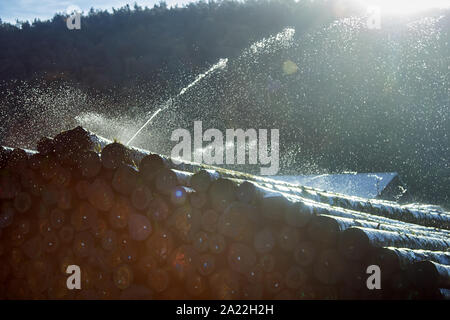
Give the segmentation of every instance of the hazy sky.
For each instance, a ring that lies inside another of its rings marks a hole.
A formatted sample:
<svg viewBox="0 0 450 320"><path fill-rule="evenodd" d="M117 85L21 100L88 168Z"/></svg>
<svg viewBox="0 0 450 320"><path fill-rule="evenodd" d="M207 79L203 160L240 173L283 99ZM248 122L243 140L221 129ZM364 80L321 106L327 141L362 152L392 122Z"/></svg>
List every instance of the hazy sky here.
<svg viewBox="0 0 450 320"><path fill-rule="evenodd" d="M42 20L51 19L55 13L66 12L67 8L74 7L78 8L87 13L91 7L98 9L107 9L111 11L111 7L119 8L129 3L132 7L136 1L141 7L153 7L155 3L159 3L161 0L0 0L0 18L5 22L15 23L16 19L33 21L36 17ZM334 0L337 2L354 2L369 6L375 6L380 8L382 13L408 13L429 8L450 8L450 0ZM197 0L165 0L169 7L176 4L181 5Z"/></svg>
<svg viewBox="0 0 450 320"><path fill-rule="evenodd" d="M5 22L15 23L16 19L33 21L36 17L42 20L51 19L56 12L64 12L71 6L77 6L86 13L92 7L100 9L105 9L118 8L128 3L132 6L136 2L141 6L153 7L155 3L159 3L159 0L0 0L0 18ZM191 0L166 0L166 3L170 6L177 4L181 5L193 1Z"/></svg>

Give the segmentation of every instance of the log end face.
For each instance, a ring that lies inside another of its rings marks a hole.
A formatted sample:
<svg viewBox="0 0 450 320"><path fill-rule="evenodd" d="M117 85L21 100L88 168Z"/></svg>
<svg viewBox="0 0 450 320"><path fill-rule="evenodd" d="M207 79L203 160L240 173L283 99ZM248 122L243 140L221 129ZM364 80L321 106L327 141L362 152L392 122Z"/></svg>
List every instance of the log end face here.
<svg viewBox="0 0 450 320"><path fill-rule="evenodd" d="M339 241L339 249L342 254L348 259L353 260L361 260L364 256L370 249L370 243L369 239L365 233L361 229L357 228L349 228L341 233Z"/></svg>

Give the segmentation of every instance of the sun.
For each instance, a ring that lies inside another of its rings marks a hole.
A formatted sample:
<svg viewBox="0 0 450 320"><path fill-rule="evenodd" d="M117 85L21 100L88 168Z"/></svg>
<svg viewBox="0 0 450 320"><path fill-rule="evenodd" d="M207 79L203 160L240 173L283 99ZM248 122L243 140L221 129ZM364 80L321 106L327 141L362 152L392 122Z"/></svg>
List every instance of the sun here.
<svg viewBox="0 0 450 320"><path fill-rule="evenodd" d="M362 5L367 5L367 7L379 7L381 14L396 14L400 15L417 13L421 11L432 9L444 8L450 9L450 0L357 0L357 2Z"/></svg>

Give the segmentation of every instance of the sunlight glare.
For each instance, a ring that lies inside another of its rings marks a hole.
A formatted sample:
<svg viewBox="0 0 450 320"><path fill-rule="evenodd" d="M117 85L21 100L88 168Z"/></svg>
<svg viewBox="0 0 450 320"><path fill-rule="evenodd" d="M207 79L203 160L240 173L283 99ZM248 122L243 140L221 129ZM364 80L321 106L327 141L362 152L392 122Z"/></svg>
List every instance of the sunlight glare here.
<svg viewBox="0 0 450 320"><path fill-rule="evenodd" d="M415 13L426 10L435 9L450 9L450 0L359 0L358 2L365 5L369 7L379 7L382 14L410 14Z"/></svg>

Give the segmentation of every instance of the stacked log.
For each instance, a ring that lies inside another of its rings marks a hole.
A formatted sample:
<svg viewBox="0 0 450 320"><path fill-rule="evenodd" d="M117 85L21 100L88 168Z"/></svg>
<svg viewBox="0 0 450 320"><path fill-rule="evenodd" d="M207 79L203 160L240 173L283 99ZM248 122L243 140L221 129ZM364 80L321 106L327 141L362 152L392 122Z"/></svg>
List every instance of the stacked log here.
<svg viewBox="0 0 450 320"><path fill-rule="evenodd" d="M50 138L40 139L36 152L2 147L0 153L0 299L372 299L443 299L449 297L450 281L450 241L445 214L437 221L433 212L423 219L399 219L386 206L374 215L354 207L337 206L324 199L306 197L301 187L279 184L264 178L190 163L175 164L165 157L105 140L79 127ZM71 265L79 266L81 271L81 289L70 290L67 286L67 268ZM380 266L381 289L370 289L367 284L368 266Z"/></svg>

